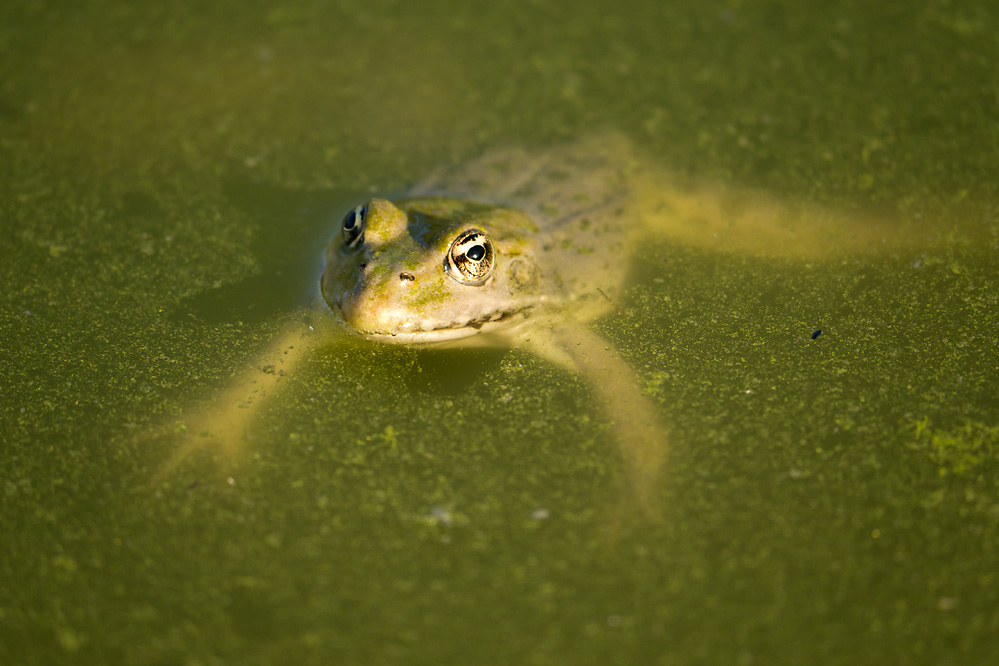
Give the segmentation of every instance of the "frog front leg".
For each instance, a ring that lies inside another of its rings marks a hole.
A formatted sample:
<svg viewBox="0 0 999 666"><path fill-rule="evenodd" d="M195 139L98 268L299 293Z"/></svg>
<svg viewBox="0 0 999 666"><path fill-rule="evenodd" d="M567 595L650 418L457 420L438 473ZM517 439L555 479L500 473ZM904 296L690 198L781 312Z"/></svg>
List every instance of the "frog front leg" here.
<svg viewBox="0 0 999 666"><path fill-rule="evenodd" d="M659 498L664 486L664 476L670 452L668 430L654 405L643 391L640 378L616 349L587 326L572 319L566 319L533 332L523 343L534 353L582 375L592 387L606 417L612 423L612 436L627 470L627 494L647 520L657 520L660 504Z"/></svg>
<svg viewBox="0 0 999 666"><path fill-rule="evenodd" d="M188 410L174 423L158 427L139 436L140 441L178 437L178 446L154 476L154 485L165 481L185 461L197 452L206 451L226 462L236 459L246 446L254 419L262 409L285 384L306 355L315 348L325 344L334 333L335 327L322 316L293 316L276 338L235 372L227 386L219 393L208 397Z"/></svg>

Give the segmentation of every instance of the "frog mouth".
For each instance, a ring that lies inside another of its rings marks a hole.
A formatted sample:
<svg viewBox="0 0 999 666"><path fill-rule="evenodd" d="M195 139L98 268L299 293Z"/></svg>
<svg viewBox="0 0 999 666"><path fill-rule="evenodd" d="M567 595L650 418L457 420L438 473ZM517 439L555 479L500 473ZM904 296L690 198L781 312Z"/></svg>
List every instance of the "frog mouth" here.
<svg viewBox="0 0 999 666"><path fill-rule="evenodd" d="M525 307L519 309L485 316L470 320L464 323L439 327L426 330L393 332L369 330L358 330L359 334L368 339L380 342L394 344L431 344L457 340L515 325L524 321L532 307Z"/></svg>

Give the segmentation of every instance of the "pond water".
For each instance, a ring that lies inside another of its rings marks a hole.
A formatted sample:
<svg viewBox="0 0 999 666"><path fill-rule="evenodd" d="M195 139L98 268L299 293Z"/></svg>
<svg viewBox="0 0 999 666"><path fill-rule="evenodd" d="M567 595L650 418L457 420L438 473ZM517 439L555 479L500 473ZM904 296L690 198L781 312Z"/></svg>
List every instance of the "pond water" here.
<svg viewBox="0 0 999 666"><path fill-rule="evenodd" d="M478 3L172 3L162 8L96 0L62 8L38 1L0 8L0 509L0 663L212 664L339 663L985 664L999 654L999 306L999 53L997 8L983 1L793 3L769 0L698 2ZM669 432L670 456L652 512L629 503L629 476L592 386L583 378L523 350L419 350L346 340L311 353L258 413L239 457L204 449L163 475L179 438L145 436L214 396L313 297L324 243L347 209L369 196L399 193L437 166L458 164L497 147L565 142L607 128L622 132L664 167L687 178L765 191L780 199L917 223L924 237L906 250L802 257L656 237L635 258L616 310L591 326L628 361Z"/></svg>

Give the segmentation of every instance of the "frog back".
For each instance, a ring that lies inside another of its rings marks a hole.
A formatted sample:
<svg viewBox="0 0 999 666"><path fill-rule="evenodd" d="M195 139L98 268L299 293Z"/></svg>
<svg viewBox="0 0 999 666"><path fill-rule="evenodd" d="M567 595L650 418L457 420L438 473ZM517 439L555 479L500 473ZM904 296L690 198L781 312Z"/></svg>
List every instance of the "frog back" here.
<svg viewBox="0 0 999 666"><path fill-rule="evenodd" d="M620 133L604 133L569 144L537 149L515 147L495 150L459 167L438 170L412 188L410 196L445 196L516 208L536 221L537 263L546 279L545 290L560 302L595 301L606 306L623 281L631 243L629 211L631 174L637 165L630 142Z"/></svg>

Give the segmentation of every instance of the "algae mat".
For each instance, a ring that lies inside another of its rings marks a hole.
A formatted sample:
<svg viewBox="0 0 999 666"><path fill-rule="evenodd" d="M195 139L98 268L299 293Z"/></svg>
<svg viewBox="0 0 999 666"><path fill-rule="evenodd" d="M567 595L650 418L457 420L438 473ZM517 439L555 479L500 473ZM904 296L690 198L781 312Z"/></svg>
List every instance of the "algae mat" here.
<svg viewBox="0 0 999 666"><path fill-rule="evenodd" d="M985 2L694 3L592 2L561 9L547 3L377 3L172 3L160 9L123 2L11 3L0 9L0 391L0 662L14 664L497 663L986 664L999 652L999 397L997 246L999 76L996 8ZM165 481L151 483L175 442L135 437L207 398L310 297L328 230L358 198L401 191L435 166L460 163L490 148L567 140L605 127L621 131L680 175L735 184L846 211L878 211L932 223L935 233L921 250L804 262L656 240L644 248L617 309L594 326L633 366L671 431L672 458L657 518L628 511L625 474L590 388L577 376L517 350L449 352L344 344L315 353L258 419L244 457L194 456Z"/></svg>

